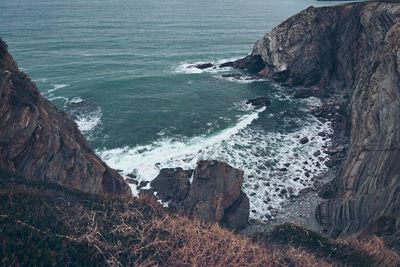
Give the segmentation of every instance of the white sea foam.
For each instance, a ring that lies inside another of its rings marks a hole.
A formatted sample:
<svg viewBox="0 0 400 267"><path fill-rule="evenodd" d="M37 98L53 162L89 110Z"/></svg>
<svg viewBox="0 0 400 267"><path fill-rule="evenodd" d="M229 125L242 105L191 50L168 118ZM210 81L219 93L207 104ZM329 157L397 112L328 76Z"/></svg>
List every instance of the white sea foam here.
<svg viewBox="0 0 400 267"><path fill-rule="evenodd" d="M47 93L51 93L58 90L69 86L68 84L52 84L53 88L47 91Z"/></svg>
<svg viewBox="0 0 400 267"><path fill-rule="evenodd" d="M90 111L86 113L77 115L76 119L75 120L77 124L79 129L85 134L95 129L101 123L102 113L101 109L99 106L98 108L92 111Z"/></svg>
<svg viewBox="0 0 400 267"><path fill-rule="evenodd" d="M125 175L129 173L135 173L140 181L144 180L149 181L157 176L161 168L174 167L181 167L185 169L194 169L198 160L205 159L219 159L245 171L244 191L249 195L251 206L251 217L263 219L267 216L271 217L271 210L275 209L279 210L284 202L291 196L297 196L300 190L312 186L317 176L324 173L327 168L324 163L328 156L323 153L324 146L330 145L331 140L318 136L319 132L324 131L331 134L330 122L323 123L311 116L298 122L302 125L299 130L291 133L267 132L260 128L251 126L253 121L259 117L259 113L267 108L254 110L237 102L236 106L242 106L242 110L249 110L248 114L241 117L235 125L212 135L189 138L163 138L149 145L133 147L127 147L96 151L108 164L114 168L123 170ZM299 143L299 138L306 136L311 140L303 145ZM312 154L317 151L321 151L320 159ZM300 101L301 104L308 105L307 101ZM137 193L136 189L133 185L132 190Z"/></svg>
<svg viewBox="0 0 400 267"><path fill-rule="evenodd" d="M161 168L171 167L194 168L198 160L203 159L212 158L212 155L207 152L213 151L217 147L224 146L228 141L258 118L260 112L264 111L265 107L250 113L242 116L235 125L222 131L209 136L201 136L190 138L164 138L149 145L139 146L133 148L127 147L119 148L108 150L97 151L100 156L111 166L117 169L122 169L127 174L133 172L137 174L139 179L148 181L154 179L158 174Z"/></svg>
<svg viewBox="0 0 400 267"><path fill-rule="evenodd" d="M47 99L51 101L56 100L61 100L59 99L66 101L66 103L69 99L66 97L60 96L56 96L58 97L51 97Z"/></svg>
<svg viewBox="0 0 400 267"><path fill-rule="evenodd" d="M221 72L228 71L232 69L231 67L226 67L222 68L218 67L223 63L230 62L240 59L236 57L237 58L221 59L213 59L208 61L186 62L182 62L176 67L175 67L174 71L178 73L194 74L207 73L216 73ZM199 69L195 67L196 65L205 64L210 63L214 65L215 66L210 68L204 69Z"/></svg>
<svg viewBox="0 0 400 267"><path fill-rule="evenodd" d="M264 82L269 80L265 78L256 78L253 76L247 76L233 77L229 77L217 76L218 79L221 79L236 83L243 84L247 84L259 82Z"/></svg>
<svg viewBox="0 0 400 267"><path fill-rule="evenodd" d="M32 81L37 82L41 82L42 83L47 82L48 79L46 78L38 78L40 79L35 79Z"/></svg>
<svg viewBox="0 0 400 267"><path fill-rule="evenodd" d="M75 104L80 103L84 101L82 98L78 97L76 97L72 98L69 102Z"/></svg>

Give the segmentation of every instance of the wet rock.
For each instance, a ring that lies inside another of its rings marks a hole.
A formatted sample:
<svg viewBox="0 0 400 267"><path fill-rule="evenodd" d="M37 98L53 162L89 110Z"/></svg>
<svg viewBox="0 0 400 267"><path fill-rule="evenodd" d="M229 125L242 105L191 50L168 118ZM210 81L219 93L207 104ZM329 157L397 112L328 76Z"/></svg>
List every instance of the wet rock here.
<svg viewBox="0 0 400 267"><path fill-rule="evenodd" d="M331 156L336 154L339 153L343 152L345 149L345 147L343 146L339 146L335 147L332 147L330 148L326 151L325 152L326 154L331 155Z"/></svg>
<svg viewBox="0 0 400 267"><path fill-rule="evenodd" d="M244 69L257 73L261 71L265 66L265 64L261 56L259 55L250 55L242 59L237 60L233 62L227 62L220 65L220 67L230 67L240 69Z"/></svg>
<svg viewBox="0 0 400 267"><path fill-rule="evenodd" d="M137 175L132 173L126 175L129 176L127 177L134 179L138 178L137 177Z"/></svg>
<svg viewBox="0 0 400 267"><path fill-rule="evenodd" d="M206 69L208 69L214 67L214 65L210 63L206 63L202 64L198 64L193 66L192 67L203 70Z"/></svg>
<svg viewBox="0 0 400 267"><path fill-rule="evenodd" d="M138 185L139 182L136 180L132 178L127 178L126 181L127 182L130 184L133 184Z"/></svg>
<svg viewBox="0 0 400 267"><path fill-rule="evenodd" d="M329 168L332 168L334 165L334 161L330 159L326 161L325 162L325 166Z"/></svg>
<svg viewBox="0 0 400 267"><path fill-rule="evenodd" d="M299 140L300 144L305 144L309 142L309 141L308 137L304 137Z"/></svg>
<svg viewBox="0 0 400 267"><path fill-rule="evenodd" d="M221 64L218 66L221 68L231 67L235 67L235 62L226 62Z"/></svg>
<svg viewBox="0 0 400 267"><path fill-rule="evenodd" d="M318 150L314 152L313 155L313 156L317 157L321 155L321 151L319 150Z"/></svg>
<svg viewBox="0 0 400 267"><path fill-rule="evenodd" d="M222 74L221 76L225 78L243 79L241 78L243 78L243 75L238 73L234 73L232 74Z"/></svg>
<svg viewBox="0 0 400 267"><path fill-rule="evenodd" d="M267 97L257 97L259 98L252 99L247 101L246 104L250 104L254 106L268 106L272 103L271 102Z"/></svg>
<svg viewBox="0 0 400 267"><path fill-rule="evenodd" d="M305 195L314 191L315 190L311 187L307 187L299 191L300 196L301 195Z"/></svg>

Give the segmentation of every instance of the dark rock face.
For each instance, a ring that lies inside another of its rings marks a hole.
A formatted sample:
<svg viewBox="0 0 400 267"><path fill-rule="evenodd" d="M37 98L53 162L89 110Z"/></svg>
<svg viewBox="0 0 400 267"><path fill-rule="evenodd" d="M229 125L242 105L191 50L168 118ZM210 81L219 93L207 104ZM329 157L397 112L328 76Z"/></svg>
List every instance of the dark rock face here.
<svg viewBox="0 0 400 267"><path fill-rule="evenodd" d="M260 73L288 85L295 86L315 86L321 91L333 90L335 94L342 95L344 106L337 105L334 110L348 114L346 117L350 140L346 159L337 177L333 182L328 194L330 198L317 209L317 217L331 236L354 234L369 228L372 233L378 232L374 225L379 225L383 218L390 218L387 228L391 230L381 234L389 240L400 234L400 142L400 97L400 3L367 2L355 3L333 7L309 8L281 24L256 43L252 55L262 57L265 67ZM342 129L334 129L341 134L347 132Z"/></svg>
<svg viewBox="0 0 400 267"><path fill-rule="evenodd" d="M168 169L162 169L159 175L150 183L151 187L157 194L158 198L165 202L170 202L170 206L172 205L177 207L187 196L189 192L190 187L190 183L189 179L194 171L187 171L180 168L170 168Z"/></svg>
<svg viewBox="0 0 400 267"><path fill-rule="evenodd" d="M240 69L245 69L252 72L258 72L264 69L265 65L264 61L260 55L250 55L242 59L237 60L233 62L226 62L218 66L222 68L226 67L230 67Z"/></svg>
<svg viewBox="0 0 400 267"><path fill-rule="evenodd" d="M128 186L117 172L110 168L95 155L86 142L75 123L63 112L58 110L55 106L43 97L28 76L19 71L15 62L7 51L7 46L0 38L0 167L19 173L27 178L49 182L90 193L103 194L108 193L129 194L130 190Z"/></svg>
<svg viewBox="0 0 400 267"><path fill-rule="evenodd" d="M272 103L271 102L267 97L257 97L259 98L252 99L247 101L246 104L250 104L254 106L268 106Z"/></svg>
<svg viewBox="0 0 400 267"><path fill-rule="evenodd" d="M247 197L243 196L239 198L241 194L241 188L243 181L243 171L232 167L225 163L217 161L200 161L194 172L193 181L191 185L189 193L187 197L183 202L183 206L187 214L196 218L201 218L211 222L220 222L225 224L230 228L239 228L236 226L244 226L247 222L249 214L249 209L247 208L247 216L234 219L225 219L225 212L231 208L231 213L229 218L237 214L246 213L242 211L236 211L236 209L245 207ZM240 201L235 205L238 207L232 207L236 201ZM229 222L235 223L235 225L230 225Z"/></svg>
<svg viewBox="0 0 400 267"><path fill-rule="evenodd" d="M151 188L149 193L157 192L156 196L163 201L168 202L170 206L194 218L198 218L208 222L218 223L223 226L232 229L241 229L246 225L249 217L249 200L247 196L241 189L243 181L243 171L232 167L224 162L214 161L200 161L194 171L185 171L180 168L170 169L163 169L154 181L151 182ZM190 185L190 179L192 179L192 183Z"/></svg>
<svg viewBox="0 0 400 267"><path fill-rule="evenodd" d="M205 64L200 64L192 66L194 67L202 70L207 69L214 67L214 65L210 63L203 63Z"/></svg>

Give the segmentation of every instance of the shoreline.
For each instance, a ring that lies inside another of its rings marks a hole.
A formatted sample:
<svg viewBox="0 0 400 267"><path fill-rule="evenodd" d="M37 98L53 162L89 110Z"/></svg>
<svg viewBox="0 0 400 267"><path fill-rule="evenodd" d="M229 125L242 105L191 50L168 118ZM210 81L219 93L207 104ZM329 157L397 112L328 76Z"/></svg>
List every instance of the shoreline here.
<svg viewBox="0 0 400 267"><path fill-rule="evenodd" d="M329 167L326 173L318 177L314 182L314 187L307 189L297 197L293 197L285 203L280 211L276 214L275 218L266 222L250 218L247 226L238 233L250 236L259 233L271 231L274 227L282 224L289 223L295 224L319 233L324 235L324 230L322 225L317 221L316 212L318 205L323 202L331 184L335 178L339 175L343 162L346 157L346 149L348 145L349 139L343 126L346 122L341 117L338 107L347 106L346 96L337 93L326 97L320 97L322 105L310 111L318 120L323 122L330 121L332 126L333 132L329 137L331 138L331 146L327 147L326 151L329 156ZM304 89L306 98L313 96L313 92L317 92L314 87L308 89Z"/></svg>

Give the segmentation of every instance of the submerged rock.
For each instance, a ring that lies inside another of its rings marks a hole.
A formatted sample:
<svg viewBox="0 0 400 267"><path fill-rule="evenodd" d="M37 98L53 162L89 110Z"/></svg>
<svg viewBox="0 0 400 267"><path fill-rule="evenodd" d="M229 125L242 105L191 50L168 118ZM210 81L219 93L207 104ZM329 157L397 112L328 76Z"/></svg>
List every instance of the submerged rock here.
<svg viewBox="0 0 400 267"><path fill-rule="evenodd" d="M192 67L203 70L206 69L213 68L214 66L213 64L209 63L205 63L203 64L199 64L191 66Z"/></svg>
<svg viewBox="0 0 400 267"><path fill-rule="evenodd" d="M267 97L260 97L246 101L246 104L250 104L254 106L268 106L272 103L271 102Z"/></svg>
<svg viewBox="0 0 400 267"><path fill-rule="evenodd" d="M265 64L261 56L257 55L250 55L246 57L232 62L226 62L220 65L219 67L223 68L224 67L230 67L240 69L245 69L251 72L253 72L257 73L265 68Z"/></svg>
<svg viewBox="0 0 400 267"><path fill-rule="evenodd" d="M309 138L307 137L302 137L299 141L300 144L305 144L309 142Z"/></svg>

